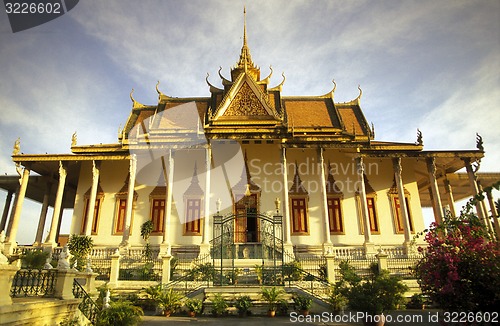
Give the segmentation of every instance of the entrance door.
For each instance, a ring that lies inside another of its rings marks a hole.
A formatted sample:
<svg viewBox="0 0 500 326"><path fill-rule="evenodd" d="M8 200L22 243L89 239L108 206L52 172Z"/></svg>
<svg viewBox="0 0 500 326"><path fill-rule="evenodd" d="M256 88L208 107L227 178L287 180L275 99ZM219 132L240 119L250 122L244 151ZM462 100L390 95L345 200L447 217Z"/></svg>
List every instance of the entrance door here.
<svg viewBox="0 0 500 326"><path fill-rule="evenodd" d="M235 223L235 243L259 242L258 233L259 229L258 228L257 217L258 211L257 194L251 194L253 195L243 197L236 205L235 210L236 214Z"/></svg>

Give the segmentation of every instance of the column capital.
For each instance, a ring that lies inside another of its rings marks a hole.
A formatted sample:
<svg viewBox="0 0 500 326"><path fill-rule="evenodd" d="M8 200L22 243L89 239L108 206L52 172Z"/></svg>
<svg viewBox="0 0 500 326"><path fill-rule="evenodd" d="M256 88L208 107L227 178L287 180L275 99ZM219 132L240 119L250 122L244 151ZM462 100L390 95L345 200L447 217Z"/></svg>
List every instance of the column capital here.
<svg viewBox="0 0 500 326"><path fill-rule="evenodd" d="M59 161L59 170L58 168L59 176L61 177L65 177L67 176L66 163L62 162L64 161Z"/></svg>
<svg viewBox="0 0 500 326"><path fill-rule="evenodd" d="M99 174L100 167L101 165L101 161L92 160L92 173L94 178L98 176Z"/></svg>
<svg viewBox="0 0 500 326"><path fill-rule="evenodd" d="M401 157L396 157L392 158L394 170L398 175L401 175L402 171L402 161Z"/></svg>
<svg viewBox="0 0 500 326"><path fill-rule="evenodd" d="M436 177L437 169L434 157L429 157L428 159L427 157L427 161L429 172L435 177Z"/></svg>

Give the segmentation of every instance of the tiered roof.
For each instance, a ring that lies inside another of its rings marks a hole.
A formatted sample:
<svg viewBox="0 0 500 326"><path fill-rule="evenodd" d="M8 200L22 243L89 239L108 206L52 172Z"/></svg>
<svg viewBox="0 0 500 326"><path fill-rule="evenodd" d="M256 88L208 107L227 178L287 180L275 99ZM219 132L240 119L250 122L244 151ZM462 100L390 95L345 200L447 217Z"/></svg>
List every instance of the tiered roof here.
<svg viewBox="0 0 500 326"><path fill-rule="evenodd" d="M206 138L245 139L286 139L289 143L326 142L335 142L345 144L368 145L374 137L373 129L369 125L360 107L361 89L358 97L350 102L334 103L334 94L336 86L328 94L317 96L282 96L282 90L285 78L276 87L268 87L273 71L270 67L270 74L264 79L260 79L260 68L253 62L248 45L245 14L242 46L239 58L230 72L230 79L224 78L219 68L220 87L215 86L206 78L210 93L208 97L188 98L174 98L166 95L157 89L159 97L157 105L144 105L139 103L131 96L133 107L126 125L119 137L124 146L146 138L148 142L154 141L167 142L179 140L179 134L202 133ZM188 102L196 110L188 109ZM415 146L415 150L421 150L421 146Z"/></svg>

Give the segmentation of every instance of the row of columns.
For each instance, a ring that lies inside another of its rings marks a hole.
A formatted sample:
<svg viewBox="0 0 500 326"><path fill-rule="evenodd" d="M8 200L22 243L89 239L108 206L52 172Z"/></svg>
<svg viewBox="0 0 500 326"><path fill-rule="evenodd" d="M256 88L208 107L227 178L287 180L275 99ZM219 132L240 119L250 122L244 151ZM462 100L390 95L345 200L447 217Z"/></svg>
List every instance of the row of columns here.
<svg viewBox="0 0 500 326"><path fill-rule="evenodd" d="M20 182L20 186L16 193L16 197L14 201L14 207L6 229L5 250L8 254L12 254L15 247L21 214L28 185L30 173L29 167L25 167L22 171ZM59 172L59 181L50 228L49 234L42 246L52 247L56 246L56 235L60 226L62 211L62 201L64 193L65 182L67 173L64 165L60 161ZM43 199L41 212L34 244L38 245L42 244L43 230L45 223L48 210L48 204L51 185L48 181L47 186ZM6 202L2 216L1 227L5 231L6 221L12 198L12 191L7 196Z"/></svg>
<svg viewBox="0 0 500 326"><path fill-rule="evenodd" d="M364 175L365 175L363 157L361 156L357 156L356 161L358 176L359 191L361 211L361 215L363 222L365 242L364 242L365 252L370 255L375 253L375 249L371 235L370 224L366 193ZM402 166L400 156L392 159L393 170L397 189L400 208L400 215L403 221L404 235L404 240L403 245L407 254L411 252L411 237L410 222L405 198L404 187L402 176Z"/></svg>
<svg viewBox="0 0 500 326"><path fill-rule="evenodd" d="M13 211L7 227L6 242L6 249L11 254L15 245L19 222L30 173L29 168L24 168L20 181L20 186L16 194ZM168 165L163 161L165 178L167 183L166 202L166 214L164 214L164 224L165 228L162 244L162 253L170 255L171 245L170 233L168 227L171 223L173 179L174 171L174 158L171 150L168 156ZM64 163L59 161L59 178L56 196L49 234L42 246L53 247L57 245L56 236L62 213L62 202L67 173ZM374 249L371 235L364 179L364 169L363 158L360 154L356 159L359 187L361 211L364 227L365 247L370 251ZM407 213L402 176L401 158L397 157L392 159L400 206L400 212L404 225L404 247L408 248L411 241L410 224L409 217ZM127 204L124 229L121 246L128 247L132 214L133 200L137 162L137 157L133 154L130 160ZM318 154L321 168L322 208L324 219L323 245L325 253L331 249L332 245L329 225L324 163L324 149L319 147ZM435 158L427 158L427 164L431 194L436 222L441 223L444 217L444 213L437 180ZM292 245L291 236L288 189L284 186L283 197L283 237L285 248L290 250ZM210 145L205 150L205 163L206 167L204 216L208 217L210 213L210 176L212 156ZM43 202L34 245L42 244L43 229L45 224L48 207L49 196L52 186L49 180ZM478 216L490 230L494 229L496 234L500 237L500 225L495 217L493 227L488 217L484 201L478 201L477 208ZM92 184L89 203L94 203L96 199L100 173L100 161L92 161ZM469 159L464 159L465 165L474 194L479 194L481 190ZM209 252L209 219L205 217L203 230L201 247L203 252ZM13 193L9 192L7 196L5 205L0 223L0 230L5 229L8 212L11 204ZM94 212L93 205L89 204L87 208L87 219L83 233L90 236ZM286 153L284 146L281 150L281 158L284 185L288 185L288 173ZM451 215L455 215L453 196L448 180L445 180L445 187L450 207ZM490 192L488 195L493 216L498 216Z"/></svg>

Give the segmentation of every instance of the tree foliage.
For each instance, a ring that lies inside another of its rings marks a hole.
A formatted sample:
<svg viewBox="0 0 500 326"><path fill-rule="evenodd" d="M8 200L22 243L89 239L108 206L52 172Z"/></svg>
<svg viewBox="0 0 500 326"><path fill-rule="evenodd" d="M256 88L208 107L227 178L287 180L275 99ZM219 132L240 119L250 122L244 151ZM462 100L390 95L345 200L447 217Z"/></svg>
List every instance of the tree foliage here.
<svg viewBox="0 0 500 326"><path fill-rule="evenodd" d="M440 225L433 223L429 230L424 231L426 241L428 245L424 256L414 269L423 293L429 296L432 301L444 309L456 311L495 311L500 305L500 243L493 235L489 233L487 228L474 212L473 208L477 201L483 199L484 195L480 194L466 204L458 217L446 216Z"/></svg>

